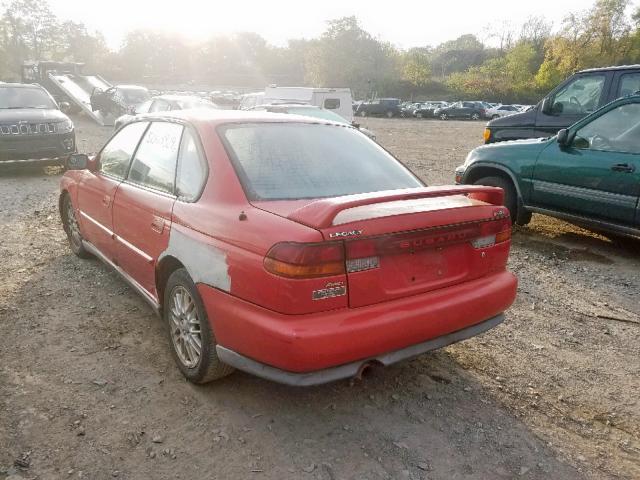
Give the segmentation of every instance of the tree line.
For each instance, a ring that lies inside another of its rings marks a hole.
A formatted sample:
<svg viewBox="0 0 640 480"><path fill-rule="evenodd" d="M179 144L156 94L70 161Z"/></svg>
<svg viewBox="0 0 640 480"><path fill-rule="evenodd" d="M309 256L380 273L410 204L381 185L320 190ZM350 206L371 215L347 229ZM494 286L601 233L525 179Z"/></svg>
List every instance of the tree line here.
<svg viewBox="0 0 640 480"><path fill-rule="evenodd" d="M267 84L351 87L356 98L387 96L417 99L431 98L446 99L461 98L508 102L531 103L575 71L583 68L640 62L640 7L629 16L630 0L598 0L587 10L568 15L555 32L547 18L532 17L519 27L505 22L486 32L487 44L472 33L436 46L419 47L403 50L372 35L362 28L356 17L344 17L329 21L325 30L318 38L290 40L284 47L271 45L258 34L248 32L225 36L214 36L197 44L176 34L144 30L130 31L118 50L109 49L102 34L88 29L84 24L56 18L46 0L11 0L5 7L0 18L0 81L19 80L22 63L26 60L58 60L84 62L87 73L98 73L113 81L153 84L181 84L264 88Z"/></svg>

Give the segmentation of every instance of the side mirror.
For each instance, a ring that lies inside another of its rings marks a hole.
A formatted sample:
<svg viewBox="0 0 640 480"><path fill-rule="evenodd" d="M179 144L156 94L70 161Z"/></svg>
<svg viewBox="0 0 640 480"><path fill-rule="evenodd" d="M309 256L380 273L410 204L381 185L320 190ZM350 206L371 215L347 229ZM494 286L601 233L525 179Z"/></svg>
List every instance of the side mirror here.
<svg viewBox="0 0 640 480"><path fill-rule="evenodd" d="M558 131L557 136L557 143L562 147L564 147L568 145L568 139L569 135L567 129L562 129Z"/></svg>
<svg viewBox="0 0 640 480"><path fill-rule="evenodd" d="M552 106L552 100L548 97L547 97L543 99L541 108L542 114L543 112L545 115L549 115L553 112L551 112Z"/></svg>
<svg viewBox="0 0 640 480"><path fill-rule="evenodd" d="M60 110L64 113L69 113L71 106L68 102L64 101L63 101L59 103Z"/></svg>
<svg viewBox="0 0 640 480"><path fill-rule="evenodd" d="M88 154L76 153L70 155L65 162L65 166L67 170L82 170L87 169L91 171L96 171L98 167L99 162L96 156L89 157Z"/></svg>
<svg viewBox="0 0 640 480"><path fill-rule="evenodd" d="M360 127L360 124L354 121L353 120L352 125L353 127L357 129L361 128Z"/></svg>

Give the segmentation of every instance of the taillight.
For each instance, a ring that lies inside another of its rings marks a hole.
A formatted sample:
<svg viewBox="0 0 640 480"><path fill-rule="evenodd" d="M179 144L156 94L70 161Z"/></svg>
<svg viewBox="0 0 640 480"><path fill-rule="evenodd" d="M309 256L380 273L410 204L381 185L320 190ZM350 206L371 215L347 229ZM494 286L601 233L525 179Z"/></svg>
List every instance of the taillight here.
<svg viewBox="0 0 640 480"><path fill-rule="evenodd" d="M480 236L471 241L473 247L477 249L484 248L509 240L511 237L511 222L509 217L496 221L488 222L482 225L480 231Z"/></svg>
<svg viewBox="0 0 640 480"><path fill-rule="evenodd" d="M275 245L268 252L264 260L264 265L266 270L276 275L291 278L310 278L339 275L345 274L345 266L343 242L302 243L292 242L283 242Z"/></svg>

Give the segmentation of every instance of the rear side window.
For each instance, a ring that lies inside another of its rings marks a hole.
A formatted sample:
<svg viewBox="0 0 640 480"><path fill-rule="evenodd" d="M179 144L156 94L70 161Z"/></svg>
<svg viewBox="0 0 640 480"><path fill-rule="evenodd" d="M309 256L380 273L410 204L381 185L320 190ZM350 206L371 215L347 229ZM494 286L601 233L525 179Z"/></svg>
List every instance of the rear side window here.
<svg viewBox="0 0 640 480"><path fill-rule="evenodd" d="M325 109L336 109L340 108L340 99L334 98L328 98L324 100L323 104Z"/></svg>
<svg viewBox="0 0 640 480"><path fill-rule="evenodd" d="M183 200L190 201L196 200L203 188L206 177L208 171L205 159L199 150L196 134L187 128L184 132L180 149L178 161L177 182L176 194Z"/></svg>
<svg viewBox="0 0 640 480"><path fill-rule="evenodd" d="M630 74L625 74L621 76L620 84L619 88L618 97L621 97L633 94L640 91L640 73L634 73Z"/></svg>
<svg viewBox="0 0 640 480"><path fill-rule="evenodd" d="M404 166L374 142L353 128L331 125L296 123L256 123L252 124L230 125L221 129L223 140L248 196L254 200L319 198L395 189L421 187L422 183Z"/></svg>
<svg viewBox="0 0 640 480"><path fill-rule="evenodd" d="M100 155L100 171L105 174L118 179L124 179L132 156L135 149L139 142L141 137L148 125L148 122L136 122L125 126L105 145Z"/></svg>
<svg viewBox="0 0 640 480"><path fill-rule="evenodd" d="M177 159L179 147L183 129L182 125L166 122L153 122L143 138L133 160L128 178L130 182L168 193L173 193Z"/></svg>

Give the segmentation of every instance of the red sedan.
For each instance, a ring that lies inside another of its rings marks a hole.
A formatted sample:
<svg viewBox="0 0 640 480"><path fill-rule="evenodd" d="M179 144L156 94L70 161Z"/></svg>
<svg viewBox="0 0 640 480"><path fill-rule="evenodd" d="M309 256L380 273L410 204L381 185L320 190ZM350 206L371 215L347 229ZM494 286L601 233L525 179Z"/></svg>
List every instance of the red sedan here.
<svg viewBox="0 0 640 480"><path fill-rule="evenodd" d="M473 186L427 187L401 163L355 128L321 120L287 115L210 110L173 112L159 116L143 116L119 130L94 158L74 154L61 181L60 212L73 252L80 257L96 256L120 273L164 319L173 355L180 370L190 382L203 383L229 374L234 367L274 381L295 385L311 385L357 375L370 364L386 365L474 336L499 324L515 297L517 280L506 268L512 227L500 188Z"/></svg>

